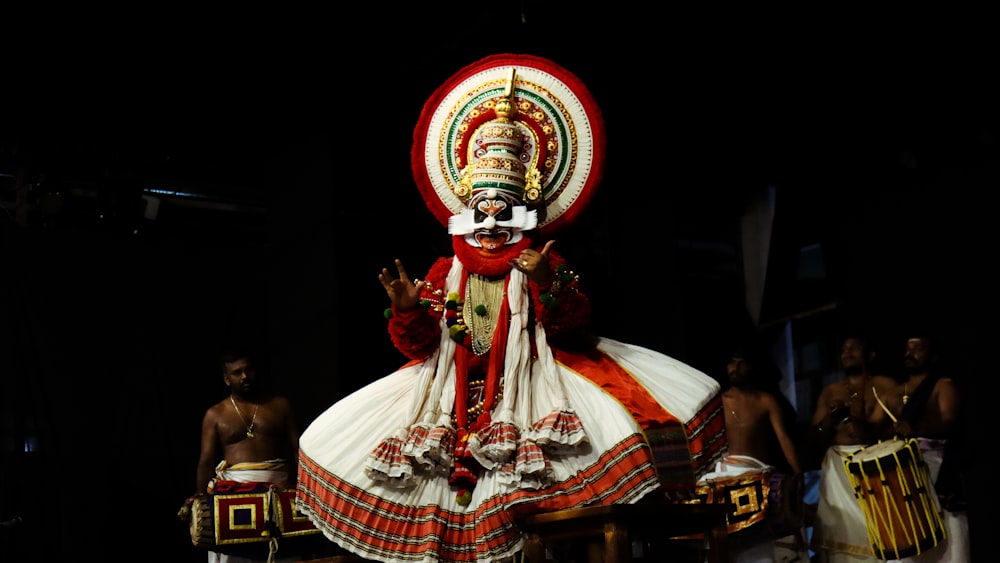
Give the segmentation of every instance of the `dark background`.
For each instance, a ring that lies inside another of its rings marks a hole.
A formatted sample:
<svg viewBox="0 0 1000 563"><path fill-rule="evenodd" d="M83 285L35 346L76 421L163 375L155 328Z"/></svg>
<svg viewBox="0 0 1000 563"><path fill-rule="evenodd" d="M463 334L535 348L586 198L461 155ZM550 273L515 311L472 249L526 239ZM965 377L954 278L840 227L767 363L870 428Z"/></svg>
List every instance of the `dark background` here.
<svg viewBox="0 0 1000 563"><path fill-rule="evenodd" d="M985 367L992 340L993 203L999 183L993 45L977 14L653 13L637 6L568 11L561 3L528 1L510 6L400 12L386 3L327 13L68 13L12 17L0 96L0 296L0 359L3 443L0 560L53 561L88 552L108 561L201 561L174 515L193 487L201 413L226 395L214 358L223 342L244 338L260 345L276 387L291 397L304 427L330 403L403 363L385 333L385 295L375 276L397 256L419 277L437 256L450 254L450 240L419 198L408 164L413 128L426 97L459 68L489 54L518 51L550 58L586 82L606 118L608 145L604 180L594 202L557 240L594 303L596 333L663 351L721 379L726 354L740 337L792 335L800 417L807 417L824 378L836 370L838 339L852 329L875 335L889 372L898 368L904 338L927 327L943 336L950 365L966 391L966 413L983 412L998 387ZM752 203L773 186L775 214L761 317L753 320L745 307L740 221ZM965 450L968 480L978 487L991 480L979 448ZM973 553L985 527L988 501L973 502ZM194 197L162 197L153 210L149 190L185 191ZM970 418L965 435L973 445L990 443ZM118 552L126 545L148 552L137 559Z"/></svg>

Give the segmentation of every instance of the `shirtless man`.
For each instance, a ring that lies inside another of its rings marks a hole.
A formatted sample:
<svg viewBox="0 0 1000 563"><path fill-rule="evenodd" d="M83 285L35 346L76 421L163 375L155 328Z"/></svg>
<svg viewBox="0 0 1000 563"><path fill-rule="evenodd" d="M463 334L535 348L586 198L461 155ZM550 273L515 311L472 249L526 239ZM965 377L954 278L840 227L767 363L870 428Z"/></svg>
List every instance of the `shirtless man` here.
<svg viewBox="0 0 1000 563"><path fill-rule="evenodd" d="M871 366L876 357L875 352L863 337L847 337L842 344L840 360L844 378L829 385L822 390L813 415L810 437L812 442L824 445L866 445L875 441L891 427L892 421L885 409L880 406L876 397L884 402L891 401L896 393L897 383L889 376L871 373Z"/></svg>
<svg viewBox="0 0 1000 563"><path fill-rule="evenodd" d="M931 481L940 500L946 532L944 547L929 550L923 554L902 560L907 562L970 561L969 532L959 455L961 451L960 393L955 380L938 369L939 355L933 338L922 333L906 339L903 360L903 369L906 378L899 387L897 421L894 426L895 433L904 438L916 438Z"/></svg>
<svg viewBox="0 0 1000 563"><path fill-rule="evenodd" d="M802 473L794 441L786 423L786 412L774 394L760 387L759 366L753 365L747 354L741 352L733 355L727 365L727 376L731 385L722 395L723 400L729 455L749 456L773 466L780 464L772 459L769 437L774 436L784 456L784 461L793 473Z"/></svg>
<svg viewBox="0 0 1000 563"><path fill-rule="evenodd" d="M203 417L200 455L196 473L195 494L187 499L185 505L190 506L197 495L202 493L221 492L235 483L262 483L284 488L295 487L299 433L293 411L287 398L272 393L261 385L251 355L238 351L222 354L221 361L223 381L230 391L228 396L206 410ZM210 562L228 563L258 561L258 559L240 558L209 551L208 558ZM261 544L262 556L259 561L267 561L268 546ZM299 561L300 557L280 561Z"/></svg>
<svg viewBox="0 0 1000 563"><path fill-rule="evenodd" d="M953 379L933 372L937 359L937 354L930 337L920 336L907 339L904 353L903 366L907 379L902 383L901 408L895 430L899 435L938 439L947 439L953 436L958 427L960 410L960 398L958 389ZM923 385L926 381L926 391Z"/></svg>
<svg viewBox="0 0 1000 563"><path fill-rule="evenodd" d="M880 406L878 401L891 402L896 393L897 383L891 377L872 373L872 365L876 357L875 352L864 338L854 336L843 339L840 360L844 378L825 387L820 394L812 419L808 442L825 450L822 461L819 488L819 500L815 513L811 547L816 553L816 560L825 563L836 561L882 561L873 556L865 519L843 466L843 457L877 441L893 424L886 410Z"/></svg>
<svg viewBox="0 0 1000 563"><path fill-rule="evenodd" d="M204 415L202 425L201 451L196 474L196 492L206 492L219 471L231 473L238 464L268 462L269 479L251 479L268 482L284 487L294 486L299 434L289 401L284 397L275 395L260 387L255 367L250 356L241 352L222 356L222 369L223 381L230 390L230 395L209 408Z"/></svg>
<svg viewBox="0 0 1000 563"><path fill-rule="evenodd" d="M729 386L722 394L728 451L715 470L702 478L729 487L732 479L741 479L751 475L761 475L770 486L777 486L770 476L775 473L784 476L781 482L790 485L780 493L798 497L800 493L801 466L790 428L795 418L794 407L783 403L780 389L768 383L779 379L770 379L765 357L751 347L736 350L730 357L726 369ZM777 560L808 560L801 526L796 523L798 511L788 514L783 512L785 504L771 500L763 519L749 525L730 521L729 541L734 563L771 563ZM795 498L789 497L787 507L794 507ZM789 541L780 541L787 536Z"/></svg>

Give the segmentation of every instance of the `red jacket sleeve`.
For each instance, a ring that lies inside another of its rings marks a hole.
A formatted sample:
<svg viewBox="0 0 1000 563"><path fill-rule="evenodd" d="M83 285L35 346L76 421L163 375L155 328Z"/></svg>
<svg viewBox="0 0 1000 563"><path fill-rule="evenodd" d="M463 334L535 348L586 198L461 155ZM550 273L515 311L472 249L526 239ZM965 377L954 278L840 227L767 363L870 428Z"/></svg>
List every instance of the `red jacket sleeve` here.
<svg viewBox="0 0 1000 563"><path fill-rule="evenodd" d="M553 345L573 349L588 345L591 341L590 329L591 317L591 307L588 296L580 291L578 275L568 268L564 258L555 251L550 251L548 257L553 273L552 282L544 288L531 281L530 288L533 304L533 313L545 329L547 339Z"/></svg>
<svg viewBox="0 0 1000 563"><path fill-rule="evenodd" d="M441 257L434 263L425 279L426 283L422 295L422 306L406 311L400 311L394 308L388 324L388 331L393 344L402 354L411 359L423 359L430 355L440 344L440 321L447 296L442 293L447 275L451 267L452 259Z"/></svg>
<svg viewBox="0 0 1000 563"><path fill-rule="evenodd" d="M591 341L590 333L591 307L588 297L579 290L579 281L575 273L566 267L565 260L558 253L550 252L549 259L553 274L553 282L543 287L533 282L528 283L532 301L532 320L539 320L546 331L546 335L551 344L569 349L576 349L587 346ZM452 264L452 258L439 258L431 268L425 280L427 284L424 289L422 306L406 311L400 311L394 308L388 324L388 331L395 347L408 358L415 360L426 358L440 345L441 331L440 323L448 296L444 291L445 281Z"/></svg>

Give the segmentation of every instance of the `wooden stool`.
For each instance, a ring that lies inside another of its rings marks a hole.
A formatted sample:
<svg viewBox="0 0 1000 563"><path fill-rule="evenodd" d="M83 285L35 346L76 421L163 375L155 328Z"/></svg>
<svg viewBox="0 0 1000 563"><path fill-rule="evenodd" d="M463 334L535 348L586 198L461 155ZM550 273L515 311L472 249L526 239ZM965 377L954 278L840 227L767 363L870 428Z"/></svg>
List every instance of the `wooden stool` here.
<svg viewBox="0 0 1000 563"><path fill-rule="evenodd" d="M703 534L708 543L708 560L713 563L724 563L728 561L727 532L727 506L719 504L676 504L664 501L592 506L536 514L518 519L517 523L526 536L524 555L529 563L545 563L545 547L569 540L591 540L603 538L603 563L625 563L632 560L632 540L644 538L659 541L666 539Z"/></svg>

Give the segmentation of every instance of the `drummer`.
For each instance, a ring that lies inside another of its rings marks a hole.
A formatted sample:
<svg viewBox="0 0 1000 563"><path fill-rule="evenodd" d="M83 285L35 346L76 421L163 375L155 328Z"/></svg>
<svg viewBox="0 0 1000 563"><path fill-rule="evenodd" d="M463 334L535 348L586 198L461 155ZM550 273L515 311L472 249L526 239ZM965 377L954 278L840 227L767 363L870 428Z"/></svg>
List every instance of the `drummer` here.
<svg viewBox="0 0 1000 563"><path fill-rule="evenodd" d="M787 472L797 474L802 472L792 430L796 416L794 408L776 386L781 374L775 369L764 369L772 364L752 345L738 347L729 358L726 369L729 385L722 395L724 406L729 455L748 456ZM776 456L776 447L780 453Z"/></svg>
<svg viewBox="0 0 1000 563"><path fill-rule="evenodd" d="M288 488L295 487L299 433L294 412L287 398L271 392L258 377L257 367L250 352L243 350L225 351L220 358L222 380L230 392L227 396L206 410L203 417L200 456L196 473L195 494L186 500L185 506L190 507L198 494L207 493L238 492L251 484L262 484ZM268 561L268 545L261 544L261 559L239 558L209 551L208 558L209 563L245 563ZM278 561L300 561L301 557L276 559Z"/></svg>
<svg viewBox="0 0 1000 563"><path fill-rule="evenodd" d="M889 401L894 395L897 384L893 378L873 372L877 354L869 340L862 336L848 336L842 342L840 361L844 378L826 386L818 398L808 437L808 444L824 449L819 482L819 499L814 520L810 546L816 553L816 560L821 562L842 561L883 561L873 555L865 518L843 465L844 457L875 442L892 424L888 412L879 405L879 401Z"/></svg>
<svg viewBox="0 0 1000 563"><path fill-rule="evenodd" d="M728 446L727 456L717 464L715 471L705 475L702 481L755 473L762 475L778 472L795 479L802 471L792 430L796 416L794 408L777 386L781 376L775 365L752 342L736 347L727 360L726 373L729 385L722 394ZM776 536L764 526L754 525L730 536L731 550L737 554L737 562L746 563L757 561L770 562L783 558L776 551ZM788 544L797 550L795 541ZM803 557L808 558L802 548Z"/></svg>
<svg viewBox="0 0 1000 563"><path fill-rule="evenodd" d="M896 435L906 438L916 438L931 481L939 498L943 513L947 539L943 549L937 549L904 561L970 561L969 532L965 492L962 487L961 446L961 395L956 379L940 368L940 356L936 338L925 332L917 332L905 340L903 359L903 381L893 402L896 419L893 429Z"/></svg>

